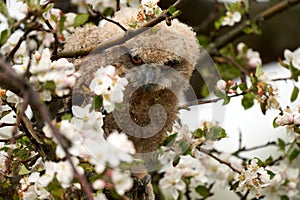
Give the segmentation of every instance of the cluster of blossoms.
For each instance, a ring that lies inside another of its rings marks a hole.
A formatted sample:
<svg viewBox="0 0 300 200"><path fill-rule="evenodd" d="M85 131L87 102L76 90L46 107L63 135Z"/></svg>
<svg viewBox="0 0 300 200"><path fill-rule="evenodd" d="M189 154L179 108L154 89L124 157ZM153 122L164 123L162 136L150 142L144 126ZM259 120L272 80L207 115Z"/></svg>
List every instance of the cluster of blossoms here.
<svg viewBox="0 0 300 200"><path fill-rule="evenodd" d="M256 159L252 159L249 164L246 165L245 170L244 168L239 176L238 175L239 182L238 186L236 190L238 192L251 191L249 192L254 193L256 198L259 198L261 195L261 190L269 185L270 181L270 176L265 168L258 165L258 160Z"/></svg>
<svg viewBox="0 0 300 200"><path fill-rule="evenodd" d="M284 164L264 167L260 165L258 159L254 158L249 162L238 176L238 185L236 189L237 192L241 192L250 191L250 195L256 198L259 198L263 196L269 199L282 199L283 196L290 198L296 196L298 192L296 187L299 180L299 169L297 168L288 167Z"/></svg>
<svg viewBox="0 0 300 200"><path fill-rule="evenodd" d="M107 0L71 0L71 3L77 6L78 6L78 12L81 13L86 13L87 11L87 4L92 5L93 8L100 11L101 12L105 11L105 9L109 8L115 10L116 8L116 3L115 1ZM128 6L133 7L138 7L139 4L140 6L140 0L120 0L120 7L126 7Z"/></svg>
<svg viewBox="0 0 300 200"><path fill-rule="evenodd" d="M160 163L164 166L160 171L160 173L164 173L164 177L159 182L159 187L166 198L174 199L178 199L179 196L188 198L189 199L199 199L210 196L209 187L216 179L216 178L223 182L231 180L233 177L233 173L227 166L218 165L218 162L208 157L198 149L200 148L211 149L214 142L226 136L220 127L212 123L204 122L200 128L193 132L189 131L189 128L185 125L181 127L178 124L173 127L173 131L168 138L172 138L171 145L163 146L161 148L159 159ZM175 166L171 163L178 159L179 161ZM235 164L235 160L231 160ZM226 158L230 159L232 158L226 157ZM189 153L185 155L188 151Z"/></svg>
<svg viewBox="0 0 300 200"><path fill-rule="evenodd" d="M94 166L95 172L98 174L106 173L106 180L100 179L95 180L92 185L95 190L101 190L108 184L111 182L112 187L119 195L123 195L132 187L133 183L130 174L118 171L118 167L122 162L131 163L133 160L132 156L135 152L133 144L124 133L113 132L104 140L102 125L103 125L103 117L102 112L90 111L91 106L90 104L83 108L77 106L73 106L72 109L74 116L69 120L63 120L57 124L60 132L70 143L70 147L67 152L72 156L72 162L79 173L84 173L83 168L79 166L79 162L78 158L82 159ZM44 199L44 196L50 197L50 193L46 191L47 186L56 178L63 188L67 188L72 185L77 187L77 184L73 184L74 173L68 160L56 162L48 161L44 163L40 160L39 168L45 170L45 172L42 176L38 171L31 170L31 175L20 180L21 187L20 192L23 197L29 197L23 199L30 199L35 198ZM56 156L61 159L65 158L66 154L60 145L57 142L56 152ZM48 124L43 129L46 137L51 138L55 141L57 140L53 137L52 132ZM106 168L107 165L115 169Z"/></svg>
<svg viewBox="0 0 300 200"><path fill-rule="evenodd" d="M48 48L55 40L53 34L50 32L56 32L58 36L58 41L63 42L68 35L74 30L74 25L77 14L73 13L63 13L60 9L54 8L49 8L37 21L38 25L42 26L45 31L33 30L28 33L28 39L23 41L20 45L14 56L14 63L21 63L28 64L29 60L28 50L32 51L38 48L41 52L44 48ZM23 2L19 1L16 2L12 1L11 4L22 4L18 6L17 5L17 9L21 10L21 15L16 15L14 12L16 7L8 8L9 13L9 17L19 20L23 19L26 15L26 13L34 11L41 10L43 5L47 3L42 1L38 4L39 3L35 3L28 5ZM18 29L10 35L5 44L1 47L0 52L2 55L6 55L16 46L18 42L25 33L22 29ZM8 29L8 27L3 27L3 29L0 29L0 32L4 31Z"/></svg>
<svg viewBox="0 0 300 200"><path fill-rule="evenodd" d="M253 69L258 68L256 67L262 64L262 60L258 51L254 51L252 48L248 48L245 43L240 43L237 45L237 49L238 53L237 58L242 59L246 59L247 61L248 66Z"/></svg>
<svg viewBox="0 0 300 200"><path fill-rule="evenodd" d="M232 26L236 23L240 22L242 18L242 16L240 12L236 11L228 11L227 10L226 15L223 19L221 25L224 26Z"/></svg>
<svg viewBox="0 0 300 200"><path fill-rule="evenodd" d="M91 82L89 86L89 89L96 95L101 95L103 99L103 105L104 109L108 112L112 112L115 108L116 104L121 103L123 100L123 96L124 96L123 92L125 89L125 87L128 83L127 79L119 77L116 73L116 70L114 66L110 65L107 66L99 69L98 69L93 80Z"/></svg>
<svg viewBox="0 0 300 200"><path fill-rule="evenodd" d="M257 92L256 98L259 103L264 106L265 109L278 109L280 106L278 100L277 102L278 93L278 89L276 85L264 72L260 70L261 68L260 66L258 69L257 67L256 76L257 80L252 80L252 84L255 84Z"/></svg>
<svg viewBox="0 0 300 200"><path fill-rule="evenodd" d="M137 16L137 20L143 22L148 21L146 20L152 19L156 17L162 12L161 8L157 5L159 1L160 0L142 0L140 5L139 7L139 11Z"/></svg>
<svg viewBox="0 0 300 200"><path fill-rule="evenodd" d="M34 86L36 90L40 91L41 97L43 101L51 101L52 97L51 98L51 93L55 94L61 97L70 93L70 88L75 84L76 78L80 75L75 72L75 66L66 59L64 57L54 61L51 61L51 54L49 49L45 48L41 55L37 50L33 57L29 71L31 74L30 81ZM20 74L26 73L27 67L26 62L21 64L17 64L12 67Z"/></svg>
<svg viewBox="0 0 300 200"><path fill-rule="evenodd" d="M237 84L232 80L230 80L226 81L221 79L221 80L218 81L216 85L216 88L223 93L229 94L233 94L238 92L237 89L238 89Z"/></svg>
<svg viewBox="0 0 300 200"><path fill-rule="evenodd" d="M226 10L226 15L220 18L218 24L219 22L221 26L232 26L237 23L241 21L242 17L242 13L243 15L247 10L247 6L246 8L245 3L243 0L241 1L236 1L236 2L229 5L227 4L225 4Z"/></svg>
<svg viewBox="0 0 300 200"><path fill-rule="evenodd" d="M300 140L300 112L299 108L294 111L293 112L290 108L286 108L275 120L275 123L280 126L286 126L288 135L288 137L291 142L296 140Z"/></svg>

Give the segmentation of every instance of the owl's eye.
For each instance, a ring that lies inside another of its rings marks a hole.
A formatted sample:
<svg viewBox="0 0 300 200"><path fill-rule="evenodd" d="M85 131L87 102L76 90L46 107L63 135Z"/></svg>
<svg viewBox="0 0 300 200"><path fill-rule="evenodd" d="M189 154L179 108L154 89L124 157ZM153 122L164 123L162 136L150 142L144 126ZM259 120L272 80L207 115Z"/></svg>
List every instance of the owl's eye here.
<svg viewBox="0 0 300 200"><path fill-rule="evenodd" d="M144 64L143 63L143 62L140 56L139 55L131 56L130 54L130 59L133 64L138 65Z"/></svg>
<svg viewBox="0 0 300 200"><path fill-rule="evenodd" d="M176 66L175 65L179 64L179 61L177 60L170 60L166 62L163 64L170 67Z"/></svg>

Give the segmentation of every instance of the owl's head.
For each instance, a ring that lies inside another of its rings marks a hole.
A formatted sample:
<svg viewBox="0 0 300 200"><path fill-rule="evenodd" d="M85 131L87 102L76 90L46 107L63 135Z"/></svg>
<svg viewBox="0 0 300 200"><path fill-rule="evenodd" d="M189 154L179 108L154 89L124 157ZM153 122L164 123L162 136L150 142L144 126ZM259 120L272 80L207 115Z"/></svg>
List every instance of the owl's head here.
<svg viewBox="0 0 300 200"><path fill-rule="evenodd" d="M136 88L141 87L157 90L166 88L171 90L178 95L187 88L190 77L194 69L200 54L200 47L195 35L191 28L175 19L169 27L164 21L134 37L122 44L105 50L97 49L80 61L80 71L82 75L77 82L77 88L80 88L79 85L88 85L93 77L93 73L99 68L109 65L115 66L119 75L127 78L129 82L128 86ZM69 39L65 46L65 50L70 50L94 47L101 43L121 36L125 34L116 24L108 23L103 27L99 27L88 25L78 29ZM125 8L115 14L113 19L131 31L130 25L137 14L139 10L132 8Z"/></svg>

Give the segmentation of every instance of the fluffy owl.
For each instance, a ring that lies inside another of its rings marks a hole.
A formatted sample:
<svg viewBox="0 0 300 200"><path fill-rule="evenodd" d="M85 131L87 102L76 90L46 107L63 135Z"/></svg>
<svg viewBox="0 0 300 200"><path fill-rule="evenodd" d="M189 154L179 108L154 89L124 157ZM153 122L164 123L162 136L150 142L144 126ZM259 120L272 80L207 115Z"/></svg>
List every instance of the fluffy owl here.
<svg viewBox="0 0 300 200"><path fill-rule="evenodd" d="M134 37L122 44L106 49L96 49L87 56L83 58L75 59L74 63L79 66L80 77L77 81L73 90L73 104L82 105L89 103L93 97L93 95L85 93L83 87L88 87L97 69L110 65L115 66L117 73L120 77L125 77L129 82L124 92L124 99L121 108L107 114L104 119L104 128L105 134L109 134L112 130L116 130L126 133L133 142L137 153L141 154L156 151L167 136L167 132L170 131L176 118L178 110L177 109L178 102L182 95L189 85L189 80L199 57L200 48L194 33L191 28L175 19L169 27L164 21ZM105 41L120 37L126 33L113 23L108 23L102 28L92 25L87 25L76 30L70 37L64 47L64 50L77 50L89 48L93 48ZM115 14L114 20L118 22L123 26L130 30L130 25L138 13L138 9L130 8L125 8Z"/></svg>
<svg viewBox="0 0 300 200"><path fill-rule="evenodd" d="M79 67L80 77L77 81L73 91L73 104L80 105L90 102L92 97L84 93L83 86L87 87L94 77L94 73L100 68L109 65L115 66L118 75L122 77L126 77L129 83L125 90L125 94L122 108L106 115L104 128L107 135L113 130L118 130L126 133L134 143L137 152L140 153L156 151L161 143L166 138L166 133L170 130L176 117L178 100L189 85L189 80L197 62L199 55L199 45L194 33L191 28L175 19L170 27L163 22L122 44L106 49L96 49L87 56L74 61ZM122 36L125 32L116 25L108 22L104 27L100 28L93 25L88 25L82 28L77 29L70 37L64 47L65 50L76 50L89 48L93 48L105 41ZM133 18L138 14L138 9L132 8L125 8L116 13L113 19L121 24L129 30Z"/></svg>

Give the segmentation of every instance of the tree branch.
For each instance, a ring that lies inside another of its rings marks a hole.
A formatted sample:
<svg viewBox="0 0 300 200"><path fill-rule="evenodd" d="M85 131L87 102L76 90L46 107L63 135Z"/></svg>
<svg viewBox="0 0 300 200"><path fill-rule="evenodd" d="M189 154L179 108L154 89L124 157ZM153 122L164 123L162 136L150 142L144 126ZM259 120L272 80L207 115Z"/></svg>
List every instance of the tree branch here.
<svg viewBox="0 0 300 200"><path fill-rule="evenodd" d="M136 36L144 32L150 28L165 20L168 15L169 11L165 10L156 18L150 21L139 28L135 30L131 31L127 31L123 36L113 40L106 42L102 43L96 47L94 48L82 49L78 50L66 51L58 52L57 58L62 58L60 57L66 58L82 56L85 56L89 54L92 50L97 49L101 50L100 49L104 50L112 47L118 45L122 44ZM179 8L189 0L178 0L172 5L177 9Z"/></svg>
<svg viewBox="0 0 300 200"><path fill-rule="evenodd" d="M215 54L216 54L217 50L221 48L238 37L244 34L244 29L252 23L255 23L262 22L286 10L291 7L296 5L300 3L300 0L285 0L276 4L260 13L252 19L248 20L245 21L238 25L234 28L230 30L223 35L219 36L215 41L211 43L207 46L206 50L210 55Z"/></svg>
<svg viewBox="0 0 300 200"><path fill-rule="evenodd" d="M225 161L212 154L209 150L204 149L200 147L196 148L201 152L205 154L218 161L218 162L227 166L235 172L239 173L240 175L241 173L241 171L235 168L231 165L231 163Z"/></svg>
<svg viewBox="0 0 300 200"><path fill-rule="evenodd" d="M109 18L108 18L101 12L95 9L92 9L91 7L91 12L98 15L99 16L103 19L118 26L120 28L125 32L127 32L127 29L122 25L118 22Z"/></svg>
<svg viewBox="0 0 300 200"><path fill-rule="evenodd" d="M92 200L93 198L91 194L91 189L89 184L85 177L78 172L75 167L71 159L71 155L68 152L68 147L62 136L57 129L51 122L50 115L45 105L40 102L40 98L38 93L32 89L25 79L17 75L15 71L8 65L4 61L1 57L0 59L0 75L2 75L0 81L1 87L12 91L16 90L21 91L22 97L26 92L26 94L30 100L29 104L31 108L40 112L43 119L49 126L51 130L54 137L61 146L66 154L66 157L70 164L72 168L74 175L79 181L89 200Z"/></svg>
<svg viewBox="0 0 300 200"><path fill-rule="evenodd" d="M191 106L206 104L211 103L215 103L221 100L224 100L224 98L217 98L213 99L205 100L200 100L194 101L178 106L178 109L186 109ZM240 93L229 96L230 98L233 97L241 96L247 93L248 92L244 92Z"/></svg>

